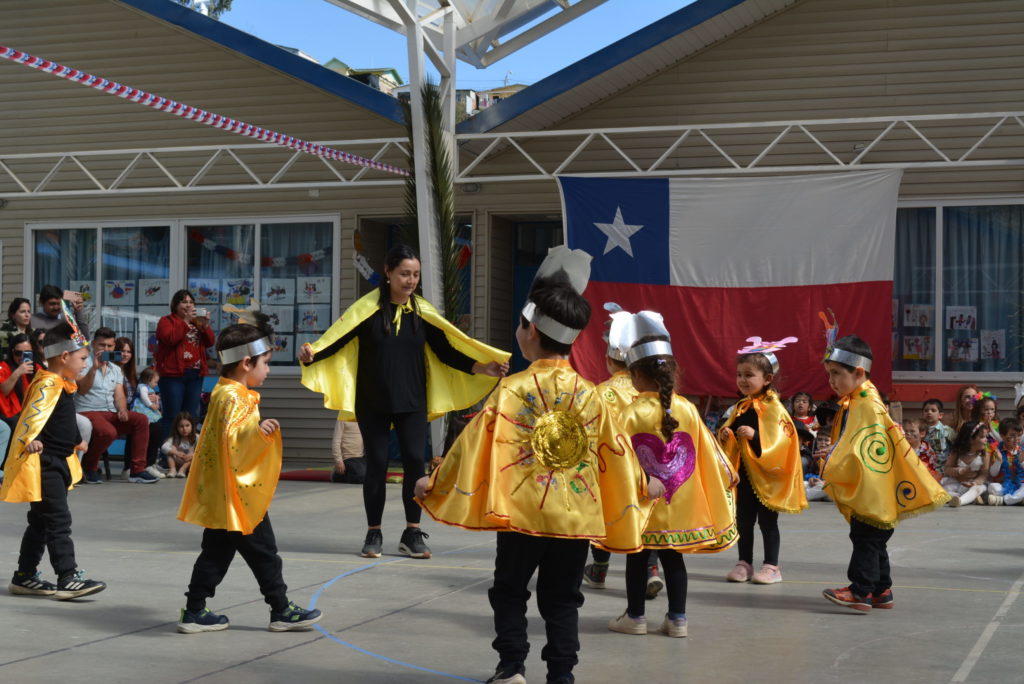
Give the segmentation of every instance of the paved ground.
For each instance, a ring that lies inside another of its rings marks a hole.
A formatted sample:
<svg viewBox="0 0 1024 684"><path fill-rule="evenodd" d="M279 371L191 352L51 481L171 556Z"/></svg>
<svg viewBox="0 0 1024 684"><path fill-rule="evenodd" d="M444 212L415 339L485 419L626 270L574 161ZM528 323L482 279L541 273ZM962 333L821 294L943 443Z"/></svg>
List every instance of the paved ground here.
<svg viewBox="0 0 1024 684"><path fill-rule="evenodd" d="M402 521L398 487L389 488L384 557L372 563L357 556L365 529L359 487L282 481L271 512L293 601L325 610L322 629L303 633L269 633L267 609L245 564L238 558L210 607L231 617L229 631L185 637L174 630L191 566L198 551L200 529L174 520L184 480L149 486L116 482L76 489L71 496L78 560L90 576L110 583L106 592L70 603L0 594L0 681L5 682L356 682L360 683L473 681L485 679L493 670L492 627L486 595L493 566L493 536L426 523L435 558L419 562L395 554ZM581 663L576 670L578 682L674 681L758 684L816 682L1021 682L1024 600L1017 600L1024 578L1024 509L973 507L943 510L902 524L890 543L897 608L865 615L846 612L819 597L823 587L844 585L849 546L842 518L830 503L814 503L805 515L782 517L784 583L766 587L727 584L722 578L735 562L734 552L688 558L690 638L624 636L606 631L605 622L624 610L623 561L615 557L606 591L587 590L581 617ZM4 503L0 507L0 539L6 560L0 572L13 572L26 507ZM543 626L533 607L530 632L534 646L527 672L529 682L543 682ZM663 596L647 604L653 618L667 609Z"/></svg>

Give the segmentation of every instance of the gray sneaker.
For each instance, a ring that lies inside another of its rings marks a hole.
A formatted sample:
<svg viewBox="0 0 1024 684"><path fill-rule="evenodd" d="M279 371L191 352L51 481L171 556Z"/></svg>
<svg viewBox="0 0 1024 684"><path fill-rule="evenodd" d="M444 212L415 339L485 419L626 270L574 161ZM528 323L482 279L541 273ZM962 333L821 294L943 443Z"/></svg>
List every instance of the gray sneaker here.
<svg viewBox="0 0 1024 684"><path fill-rule="evenodd" d="M368 530L361 553L361 556L369 558L379 558L382 554L382 532L379 528Z"/></svg>
<svg viewBox="0 0 1024 684"><path fill-rule="evenodd" d="M423 541L430 536L418 527L407 527L404 531L401 537L399 547L399 552L412 558L427 559L431 558L431 551Z"/></svg>

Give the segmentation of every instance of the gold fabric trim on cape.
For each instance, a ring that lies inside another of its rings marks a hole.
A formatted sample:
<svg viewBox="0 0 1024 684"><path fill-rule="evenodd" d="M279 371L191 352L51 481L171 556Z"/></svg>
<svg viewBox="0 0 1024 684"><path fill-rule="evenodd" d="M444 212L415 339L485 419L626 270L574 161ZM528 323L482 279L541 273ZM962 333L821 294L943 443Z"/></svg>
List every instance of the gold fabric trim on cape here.
<svg viewBox="0 0 1024 684"><path fill-rule="evenodd" d="M325 407L339 412L339 420L354 421L359 340L355 338L330 357L309 365L302 365L302 384L313 391L323 394ZM454 410L459 410L472 406L492 390L498 379L485 375L467 374L446 365L440 361L427 344L425 346L428 421ZM441 316L431 304L421 297L414 295L420 316L427 322L442 330L455 349L481 363L497 362L501 363L509 359L510 353L491 347L468 336ZM344 313L312 346L315 354L347 334L379 310L379 291L375 290L353 303Z"/></svg>
<svg viewBox="0 0 1024 684"><path fill-rule="evenodd" d="M799 513L808 507L805 491L798 439L792 419L774 390L769 390L757 398L742 398L720 431L730 427L739 416L752 408L758 416L758 432L762 452L760 457L753 453L747 440L738 438L734 435L722 438L722 444L734 467L739 470L742 462L746 474L750 479L753 490L763 505L775 512L794 514Z"/></svg>
<svg viewBox="0 0 1024 684"><path fill-rule="evenodd" d="M867 524L883 529L894 529L900 520L941 507L951 498L934 479L888 413L874 385L866 380L859 388L842 399L840 411L834 419L832 437L834 444L826 460L822 475L827 491L847 521L853 517ZM844 415L847 423L843 429Z"/></svg>
<svg viewBox="0 0 1024 684"><path fill-rule="evenodd" d="M566 360L538 360L522 372L504 378L454 444L439 467L431 474L430 489L420 504L437 522L474 530L510 530L536 536L598 540L611 551L628 553L641 549L640 534L651 512L651 502L646 500L646 481L627 437L596 394L594 386L576 373ZM570 456L579 427L586 438L578 460ZM555 462L576 461L568 468L544 467L541 460Z"/></svg>
<svg viewBox="0 0 1024 684"><path fill-rule="evenodd" d="M617 418L628 408L639 395L632 382L629 371L617 371L609 378L596 386L598 396L612 412L613 416Z"/></svg>
<svg viewBox="0 0 1024 684"><path fill-rule="evenodd" d="M67 390L71 395L77 391L76 383L65 380L58 375L45 370L39 369L25 394L22 411L10 439L8 454L4 469L4 479L0 492L0 500L15 503L22 503L42 501L40 453L28 453L26 449L29 443L36 439L49 419L63 390ZM71 476L71 489L83 476L78 456L73 452L66 458Z"/></svg>
<svg viewBox="0 0 1024 684"><path fill-rule="evenodd" d="M707 428L697 410L685 397L672 394L671 414L679 423L674 432L688 434L692 440L695 461L692 474L671 495L669 502L664 498L655 501L653 512L643 533L644 549L671 549L684 553L716 553L732 547L737 540L734 488L738 482L737 474L712 433ZM621 416L622 428L630 435L652 435L664 443L661 426L663 412L658 394L654 392L643 392Z"/></svg>
<svg viewBox="0 0 1024 684"><path fill-rule="evenodd" d="M260 429L259 394L236 381L222 377L214 388L178 513L177 519L211 529L222 529L249 534L265 517L277 486L282 464L282 439L280 430L265 436Z"/></svg>

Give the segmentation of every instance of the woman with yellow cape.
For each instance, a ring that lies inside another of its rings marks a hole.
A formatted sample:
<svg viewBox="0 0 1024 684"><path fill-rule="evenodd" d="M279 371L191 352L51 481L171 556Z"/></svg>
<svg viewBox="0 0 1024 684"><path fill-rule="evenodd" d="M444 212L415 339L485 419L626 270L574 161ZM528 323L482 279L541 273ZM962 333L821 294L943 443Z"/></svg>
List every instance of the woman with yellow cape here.
<svg viewBox="0 0 1024 684"><path fill-rule="evenodd" d="M363 490L368 529L361 556L373 558L381 557L383 541L381 526L385 498L389 437L392 425L397 434L404 469L403 494L406 524L398 551L413 558L430 558L431 552L423 540L428 536L420 528L421 509L413 499L415 482L423 475L428 421L480 401L507 371L509 354L472 339L443 318L429 302L414 294L420 279L420 259L410 247L398 244L386 254L384 277L378 289L354 302L320 339L299 349L303 385L324 395L325 408L338 411L339 420L357 421L365 446L367 470Z"/></svg>

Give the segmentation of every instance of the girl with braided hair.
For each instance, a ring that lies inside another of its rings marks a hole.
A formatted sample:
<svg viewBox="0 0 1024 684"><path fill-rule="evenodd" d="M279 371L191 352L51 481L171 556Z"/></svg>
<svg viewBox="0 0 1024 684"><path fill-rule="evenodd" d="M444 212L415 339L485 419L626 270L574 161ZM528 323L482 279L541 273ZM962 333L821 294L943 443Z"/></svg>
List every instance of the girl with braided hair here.
<svg viewBox="0 0 1024 684"><path fill-rule="evenodd" d="M736 377L737 387L744 394L719 432L719 438L733 465L740 474L740 483L737 489L737 522L739 530L739 559L733 570L726 575L729 582L752 582L756 584L773 584L782 581L779 566L780 534L778 524L778 513L801 513L807 506L798 436L792 420L772 384L778 373L778 362L771 350L781 348L787 341L761 344L758 337L758 343L738 351ZM760 527L764 549L764 561L760 569L755 572L752 565L755 523Z"/></svg>
<svg viewBox="0 0 1024 684"><path fill-rule="evenodd" d="M646 634L645 596L649 550L655 549L663 568L669 609L657 631L671 637L688 636L686 611L687 575L682 553L712 553L728 549L736 541L735 512L731 490L737 482L736 474L694 405L674 391L678 369L661 316L655 312L643 311L634 315L632 341L625 355L631 377L639 396L621 415L622 429L629 435L640 464L652 481L659 480L665 487L665 496L657 501L642 535L643 550L627 555L626 568L627 609L621 616L609 622L609 630L632 635Z"/></svg>

